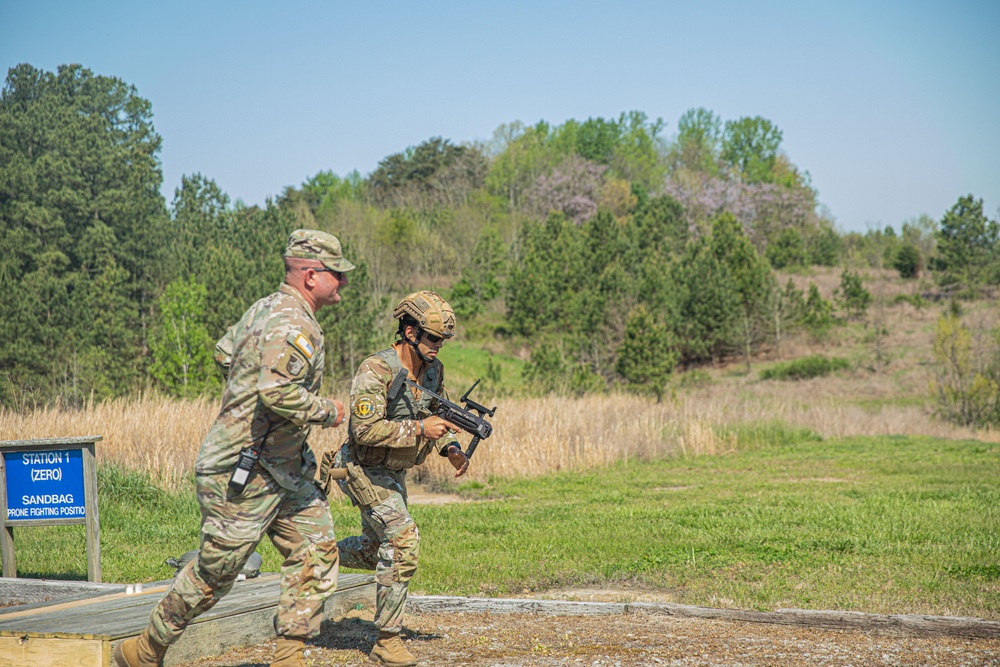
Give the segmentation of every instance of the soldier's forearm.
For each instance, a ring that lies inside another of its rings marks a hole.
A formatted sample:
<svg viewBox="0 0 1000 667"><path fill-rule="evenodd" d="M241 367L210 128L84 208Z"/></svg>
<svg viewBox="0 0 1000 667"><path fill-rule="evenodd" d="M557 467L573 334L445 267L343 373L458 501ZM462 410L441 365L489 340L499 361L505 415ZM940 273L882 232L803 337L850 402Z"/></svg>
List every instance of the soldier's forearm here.
<svg viewBox="0 0 1000 667"><path fill-rule="evenodd" d="M377 447L398 448L412 447L417 445L420 432L419 420L406 420L400 421L380 420L375 422L361 423L355 422L352 427L353 437L358 444Z"/></svg>
<svg viewBox="0 0 1000 667"><path fill-rule="evenodd" d="M323 399L309 392L304 388L294 383L266 389L260 392L261 402L272 412L300 426L309 423L325 424L328 420L332 423L330 416L331 412L337 412L330 399Z"/></svg>

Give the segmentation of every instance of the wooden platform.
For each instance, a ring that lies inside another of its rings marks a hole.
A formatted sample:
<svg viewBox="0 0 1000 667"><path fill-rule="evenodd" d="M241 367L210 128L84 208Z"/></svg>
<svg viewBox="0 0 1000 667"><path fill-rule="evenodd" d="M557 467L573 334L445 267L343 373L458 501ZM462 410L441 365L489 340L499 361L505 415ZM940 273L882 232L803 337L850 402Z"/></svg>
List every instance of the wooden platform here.
<svg viewBox="0 0 1000 667"><path fill-rule="evenodd" d="M145 589L140 593L113 593L75 599L0 609L0 667L109 667L113 645L117 640L136 635L146 628L152 609L167 590L166 584ZM221 654L228 650L258 644L274 636L272 621L280 593L279 574L270 574L239 582L214 608L195 619L175 645L167 653L165 665ZM375 579L369 575L348 574L339 576L337 592L327 600L324 610L326 619L336 620L355 607L374 605Z"/></svg>

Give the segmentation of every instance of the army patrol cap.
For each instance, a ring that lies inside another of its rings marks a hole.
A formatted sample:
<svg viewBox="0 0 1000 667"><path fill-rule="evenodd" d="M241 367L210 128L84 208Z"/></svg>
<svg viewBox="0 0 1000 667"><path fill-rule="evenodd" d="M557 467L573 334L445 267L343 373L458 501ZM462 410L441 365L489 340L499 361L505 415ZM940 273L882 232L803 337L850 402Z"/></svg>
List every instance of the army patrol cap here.
<svg viewBox="0 0 1000 667"><path fill-rule="evenodd" d="M356 266L344 258L341 244L337 237L321 231L315 230L300 229L292 232L289 237L284 255L286 257L318 260L327 268L341 272L351 271Z"/></svg>
<svg viewBox="0 0 1000 667"><path fill-rule="evenodd" d="M452 338L455 334L456 321L453 309L446 301L435 292L425 290L412 293L403 298L393 311L393 317L398 320L406 314L417 322L421 329L432 334L445 338Z"/></svg>

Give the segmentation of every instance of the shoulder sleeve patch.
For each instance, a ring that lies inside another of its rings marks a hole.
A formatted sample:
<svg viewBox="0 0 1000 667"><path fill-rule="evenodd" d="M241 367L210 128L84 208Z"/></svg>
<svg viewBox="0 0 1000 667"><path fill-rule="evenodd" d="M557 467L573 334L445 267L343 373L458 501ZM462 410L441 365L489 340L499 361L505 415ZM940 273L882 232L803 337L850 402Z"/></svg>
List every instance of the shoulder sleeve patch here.
<svg viewBox="0 0 1000 667"><path fill-rule="evenodd" d="M297 350L290 350L279 359L277 366L277 370L287 377L297 380L305 375L305 371L309 368L308 362L299 354Z"/></svg>
<svg viewBox="0 0 1000 667"><path fill-rule="evenodd" d="M303 333L292 331L288 337L288 341L292 346L296 348L305 356L307 360L311 360L314 354L314 347L308 338Z"/></svg>
<svg viewBox="0 0 1000 667"><path fill-rule="evenodd" d="M375 407L372 399L366 396L358 399L355 404L353 410L354 415L360 419L364 419L372 415L374 412Z"/></svg>

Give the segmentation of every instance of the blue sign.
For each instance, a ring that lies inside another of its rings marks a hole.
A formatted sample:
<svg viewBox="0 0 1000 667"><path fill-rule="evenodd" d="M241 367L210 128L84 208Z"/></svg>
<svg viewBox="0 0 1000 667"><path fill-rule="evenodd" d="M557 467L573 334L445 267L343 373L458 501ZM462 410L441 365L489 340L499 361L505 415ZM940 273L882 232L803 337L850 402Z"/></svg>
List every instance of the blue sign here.
<svg viewBox="0 0 1000 667"><path fill-rule="evenodd" d="M7 495L7 521L58 519L85 519L85 498L82 449L62 450L4 452Z"/></svg>

